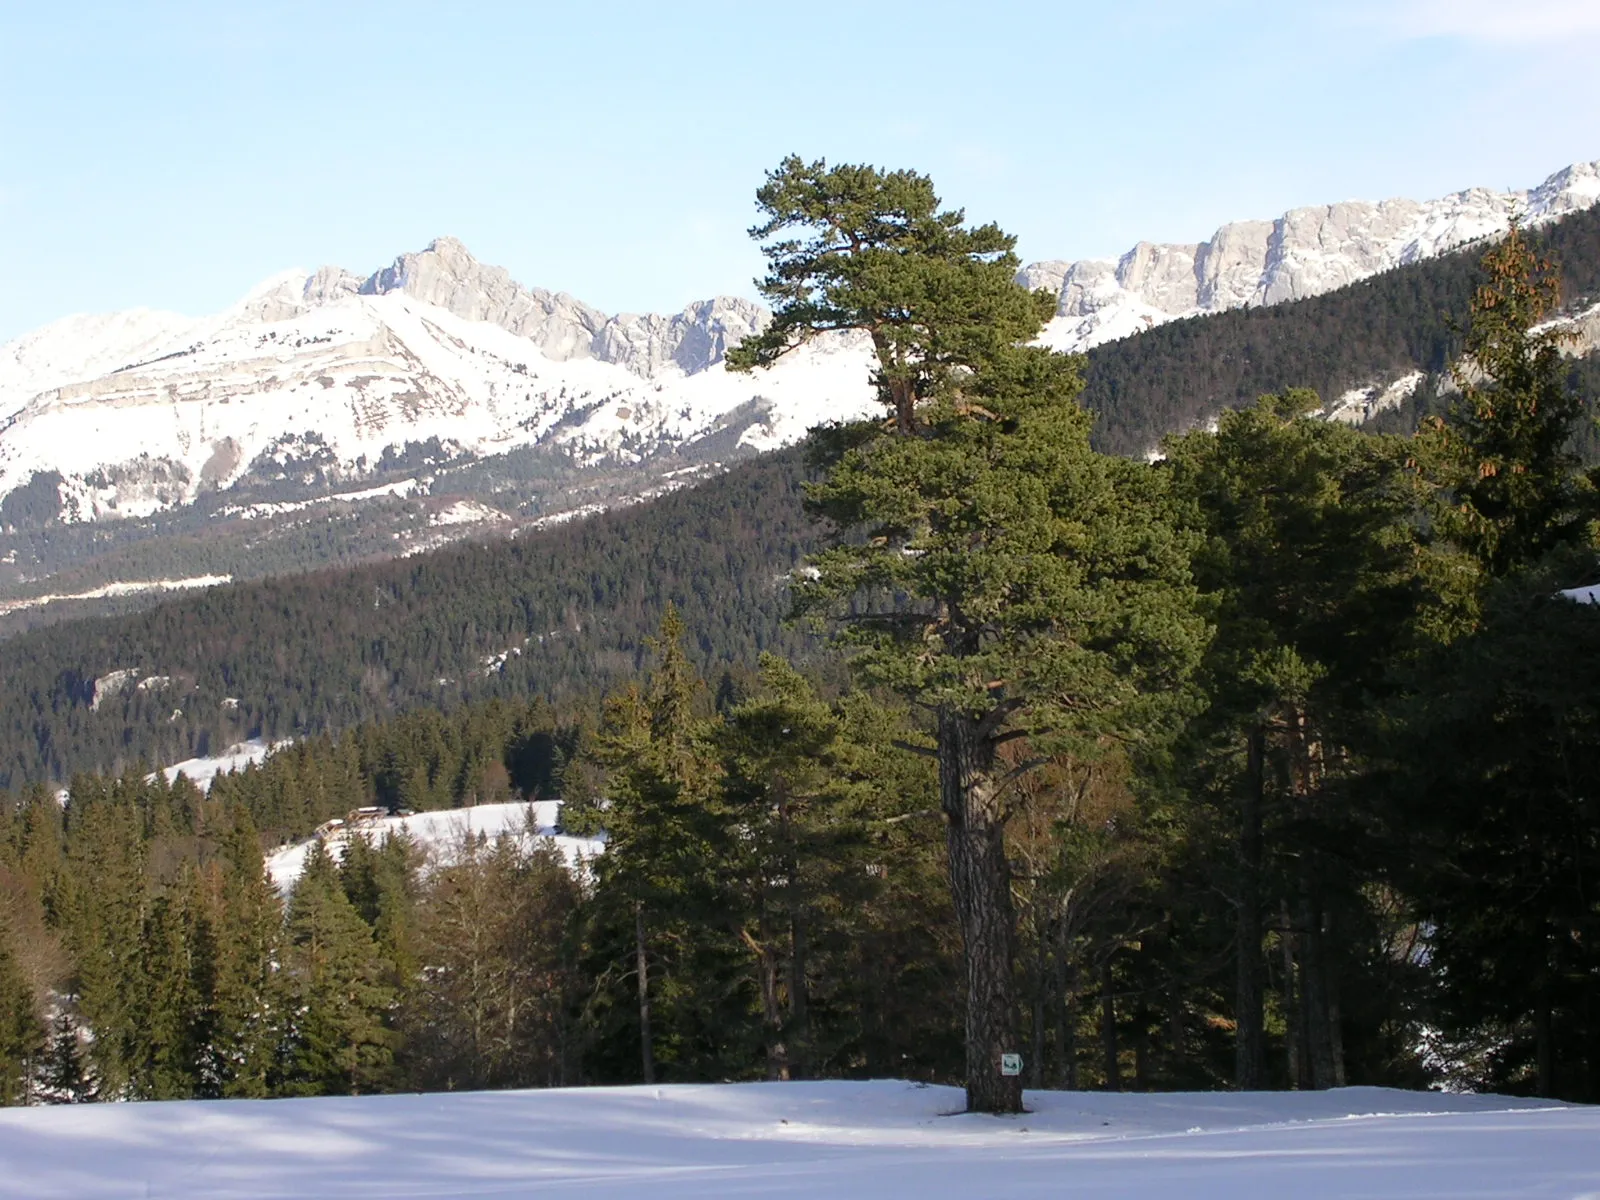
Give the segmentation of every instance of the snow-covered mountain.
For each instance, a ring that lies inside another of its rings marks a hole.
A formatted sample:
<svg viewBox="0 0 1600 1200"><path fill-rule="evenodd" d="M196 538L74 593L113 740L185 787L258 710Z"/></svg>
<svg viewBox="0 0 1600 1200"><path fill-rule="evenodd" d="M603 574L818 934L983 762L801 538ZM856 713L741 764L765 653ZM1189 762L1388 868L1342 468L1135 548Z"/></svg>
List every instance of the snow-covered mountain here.
<svg viewBox="0 0 1600 1200"><path fill-rule="evenodd" d="M1477 187L1425 203L1400 198L1374 203L1352 201L1291 210L1274 220L1248 220L1224 225L1207 241L1189 244L1139 243L1116 260L1048 261L1028 265L1019 276L1030 288L1049 288L1058 295L1057 315L1047 327L1044 340L1058 349L1075 351L1134 334L1166 321L1251 305L1267 305L1322 294L1388 269L1424 259L1507 229L1513 214L1532 226L1600 203L1600 160L1565 167L1531 190L1497 192Z"/></svg>
<svg viewBox="0 0 1600 1200"><path fill-rule="evenodd" d="M444 238L365 277L332 267L275 275L223 313L199 319L146 310L64 319L0 347L0 499L34 480L32 512L44 487L48 514L67 522L148 516L242 484L281 481L334 490L370 477L407 447L424 447L428 465L485 458L526 447L544 448L576 467L642 465L641 489L672 468L698 443L764 449L794 441L812 424L871 411L867 346L851 337L822 338L769 373L741 377L723 369L724 351L766 321L766 310L747 300L719 296L671 315L606 315L565 294L520 286L503 269L479 263L455 239ZM1502 230L1517 211L1531 224L1600 202L1600 162L1570 166L1528 192L1500 193L1477 188L1431 202L1343 203L1223 226L1209 241L1184 245L1139 244L1117 261L1037 262L1020 272L1024 283L1056 291L1059 309L1043 340L1077 351L1186 315L1310 296Z"/></svg>
<svg viewBox="0 0 1600 1200"><path fill-rule="evenodd" d="M565 295L521 288L503 270L478 263L451 238L363 279L333 268L274 276L221 315L197 320L152 311L66 319L0 348L0 496L28 482L36 472L59 472L62 520L140 516L191 502L203 491L225 489L245 476L290 477L312 468L338 481L363 478L394 448L435 442L443 458L490 456L523 446L549 445L579 464L640 461L656 450L678 448L739 423L738 442L761 450L795 440L817 421L854 416L870 405L865 349L848 338L824 340L762 377L732 375L721 367L723 351L759 325L765 312L750 302L719 297L670 316L605 316Z"/></svg>

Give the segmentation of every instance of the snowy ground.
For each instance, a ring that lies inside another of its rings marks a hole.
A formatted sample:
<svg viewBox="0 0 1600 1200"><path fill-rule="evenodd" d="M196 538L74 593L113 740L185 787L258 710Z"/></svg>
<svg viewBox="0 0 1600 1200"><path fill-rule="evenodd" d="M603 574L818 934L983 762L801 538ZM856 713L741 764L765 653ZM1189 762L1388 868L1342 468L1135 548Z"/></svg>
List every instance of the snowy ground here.
<svg viewBox="0 0 1600 1200"><path fill-rule="evenodd" d="M208 792L216 776L242 770L248 765L261 763L274 751L290 744L289 740L269 743L261 738L230 745L218 756L188 759L163 769L163 774L168 783L172 783L180 772L203 792Z"/></svg>
<svg viewBox="0 0 1600 1200"><path fill-rule="evenodd" d="M402 817L385 817L333 835L323 840L330 853L341 859L349 837L362 836L380 844L394 833L403 831L435 863L448 862L465 837L480 838L490 842L505 834L532 840L550 838L574 868L603 850L603 840L556 834L560 801L490 804L467 808L433 811ZM314 839L309 839L266 855L266 868L276 887L288 892L300 874Z"/></svg>
<svg viewBox="0 0 1600 1200"><path fill-rule="evenodd" d="M128 1104L0 1111L0 1197L109 1197L511 1197L527 1195L664 1200L742 1196L842 1200L1115 1197L1143 1200L1287 1197L1296 1199L1600 1198L1600 1108L1551 1106L1500 1098L1351 1089L1327 1093L1127 1095L1028 1093L1033 1113L1015 1118L948 1116L961 1100L956 1090L880 1082L685 1086L300 1100Z"/></svg>

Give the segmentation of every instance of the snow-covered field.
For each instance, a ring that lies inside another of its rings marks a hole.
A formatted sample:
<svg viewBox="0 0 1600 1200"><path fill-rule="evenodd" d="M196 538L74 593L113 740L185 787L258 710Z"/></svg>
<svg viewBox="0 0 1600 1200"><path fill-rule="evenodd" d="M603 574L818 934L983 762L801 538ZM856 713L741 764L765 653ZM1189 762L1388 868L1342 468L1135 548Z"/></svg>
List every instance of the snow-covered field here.
<svg viewBox="0 0 1600 1200"><path fill-rule="evenodd" d="M169 784L181 773L203 792L208 792L216 776L242 770L248 765L261 763L275 750L290 744L289 740L269 743L262 738L230 745L218 756L187 759L162 769L165 778Z"/></svg>
<svg viewBox="0 0 1600 1200"><path fill-rule="evenodd" d="M330 853L341 858L349 837L360 836L380 844L394 833L403 832L426 854L430 863L448 862L465 837L491 842L503 835L552 841L574 869L603 850L604 840L563 835L556 832L560 801L544 801L531 804L518 802L419 813L401 817L383 817L331 835L323 840ZM279 890L289 891L301 873L307 855L315 839L309 839L270 853L266 858L266 870Z"/></svg>
<svg viewBox="0 0 1600 1200"><path fill-rule="evenodd" d="M1506 1099L1357 1088L1324 1093L1115 1095L1047 1092L1027 1094L1032 1113L1016 1118L953 1116L959 1091L887 1081L646 1087L298 1100L124 1104L0 1111L0 1197L119 1197L512 1197L528 1195L659 1200L740 1196L848 1200L1097 1197L1160 1200L1511 1198L1600 1198L1600 1109Z"/></svg>

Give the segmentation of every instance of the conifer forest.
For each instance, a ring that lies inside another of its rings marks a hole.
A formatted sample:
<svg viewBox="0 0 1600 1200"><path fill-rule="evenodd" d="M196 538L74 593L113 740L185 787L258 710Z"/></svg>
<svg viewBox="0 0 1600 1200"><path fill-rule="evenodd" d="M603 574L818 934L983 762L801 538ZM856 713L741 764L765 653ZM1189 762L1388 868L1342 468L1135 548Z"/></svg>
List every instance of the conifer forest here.
<svg viewBox="0 0 1600 1200"><path fill-rule="evenodd" d="M1593 463L1595 374L1553 319L1600 286L1600 209L1302 304L1181 321L1082 358L1035 344L1055 298L1020 287L1012 236L943 206L925 175L787 158L757 192L771 324L729 354L730 368L758 373L826 330L870 335L882 419L814 430L808 442L642 506L504 542L221 589L124 616L67 622L0 641L0 1103L27 1104L721 1080L894 1077L964 1085L970 1109L1018 1111L1024 1086L1122 1090L1440 1086L1600 1102L1600 610L1582 589L1600 580L1600 470ZM401 836L323 846L317 830L359 808L418 812L560 799L562 831L604 839L604 850L576 863L533 835L424 847ZM1349 383L1355 361L1372 370L1427 370L1437 385L1410 409L1358 427L1321 418L1319 392ZM157 768L250 737L293 741L205 790ZM265 853L311 839L302 872L282 889L265 873ZM110 662L189 695L178 709L160 686L96 693Z"/></svg>

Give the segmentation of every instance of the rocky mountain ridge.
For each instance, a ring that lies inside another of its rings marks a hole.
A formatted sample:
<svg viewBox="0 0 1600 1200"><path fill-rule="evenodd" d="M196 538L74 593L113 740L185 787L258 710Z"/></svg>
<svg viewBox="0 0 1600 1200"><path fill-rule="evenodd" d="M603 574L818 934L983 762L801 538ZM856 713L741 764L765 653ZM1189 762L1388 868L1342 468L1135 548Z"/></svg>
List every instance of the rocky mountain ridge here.
<svg viewBox="0 0 1600 1200"><path fill-rule="evenodd" d="M220 315L197 319L145 310L65 319L0 347L0 500L27 487L43 497L28 509L35 520L73 522L148 516L189 506L203 496L253 486L298 488L294 498L351 487L406 459L427 468L533 449L580 470L598 466L635 469L642 489L688 460L771 447L795 440L813 423L870 412L869 355L859 339L823 338L761 377L730 375L721 364L727 348L763 325L768 313L750 300L719 296L671 314L605 314L564 293L521 286L502 268L481 263L451 237L364 276L334 266L275 275ZM1222 226L1208 241L1182 245L1141 243L1117 260L1049 261L1025 266L1019 279L1057 293L1057 312L1042 340L1061 349L1083 350L1181 317L1314 295L1501 231L1515 213L1533 224L1600 203L1600 161L1568 166L1528 192L1470 189L1436 201L1345 202Z"/></svg>
<svg viewBox="0 0 1600 1200"><path fill-rule="evenodd" d="M1170 320L1247 306L1268 305L1320 295L1384 271L1434 256L1506 230L1514 215L1530 227L1600 203L1600 160L1567 166L1533 189L1504 192L1475 187L1432 201L1393 199L1375 203L1351 201L1291 210L1274 220L1249 220L1222 225L1208 241L1186 244L1139 243L1119 258L1037 262L1024 268L1018 278L1032 288L1047 288L1058 295L1057 313L1043 339L1058 349L1078 351L1142 331Z"/></svg>

